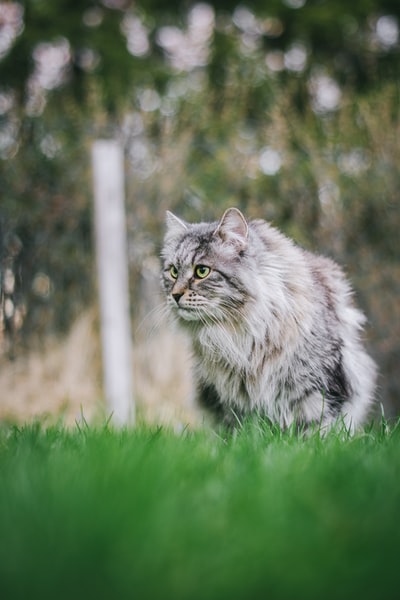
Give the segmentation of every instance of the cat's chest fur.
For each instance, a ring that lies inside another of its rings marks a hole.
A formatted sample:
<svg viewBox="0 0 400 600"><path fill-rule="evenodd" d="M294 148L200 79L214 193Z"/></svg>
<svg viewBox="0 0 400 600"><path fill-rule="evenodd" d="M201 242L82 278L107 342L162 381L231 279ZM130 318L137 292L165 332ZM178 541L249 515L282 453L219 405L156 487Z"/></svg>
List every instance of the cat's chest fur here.
<svg viewBox="0 0 400 600"><path fill-rule="evenodd" d="M242 327L236 326L203 328L199 335L193 338L193 345L198 381L214 387L219 398L227 413L238 413L242 415L255 411L268 416L286 426L291 420L288 416L293 394L284 384L289 380L286 365L288 360L276 348L270 347L261 328L256 337Z"/></svg>

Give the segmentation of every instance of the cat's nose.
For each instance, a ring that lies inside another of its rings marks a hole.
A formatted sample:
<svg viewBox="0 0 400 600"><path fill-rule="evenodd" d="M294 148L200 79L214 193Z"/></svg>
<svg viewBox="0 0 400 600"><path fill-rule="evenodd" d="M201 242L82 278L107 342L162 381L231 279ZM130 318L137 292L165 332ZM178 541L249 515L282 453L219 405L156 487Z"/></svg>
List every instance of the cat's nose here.
<svg viewBox="0 0 400 600"><path fill-rule="evenodd" d="M184 294L185 293L180 292L178 293L173 293L172 295L174 299L178 306L181 298Z"/></svg>

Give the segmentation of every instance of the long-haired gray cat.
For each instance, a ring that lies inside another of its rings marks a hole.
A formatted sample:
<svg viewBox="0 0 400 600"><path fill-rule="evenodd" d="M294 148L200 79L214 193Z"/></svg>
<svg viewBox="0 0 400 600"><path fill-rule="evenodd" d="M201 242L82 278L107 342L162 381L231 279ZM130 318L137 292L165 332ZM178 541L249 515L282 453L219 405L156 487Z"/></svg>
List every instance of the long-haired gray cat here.
<svg viewBox="0 0 400 600"><path fill-rule="evenodd" d="M351 289L340 268L331 260L305 251L263 220L247 221L238 209L229 208L219 222L188 224L168 211L166 233L162 252L163 268L162 282L170 311L190 334L193 346L198 399L201 404L211 409L222 422L233 424L248 414L257 413L284 427L293 424L306 427L315 424L325 429L339 420L351 431L364 422L372 405L376 374L375 364L364 349L359 336L366 317L353 305Z"/></svg>

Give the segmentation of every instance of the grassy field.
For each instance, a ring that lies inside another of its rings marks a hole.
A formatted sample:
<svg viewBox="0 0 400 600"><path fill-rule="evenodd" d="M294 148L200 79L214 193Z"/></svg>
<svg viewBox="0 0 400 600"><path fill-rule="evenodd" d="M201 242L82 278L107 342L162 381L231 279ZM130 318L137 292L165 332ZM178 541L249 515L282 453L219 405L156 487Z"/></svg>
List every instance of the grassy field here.
<svg viewBox="0 0 400 600"><path fill-rule="evenodd" d="M352 439L342 439L334 433L321 440L318 434L305 438L273 431L263 423L249 423L238 433L228 438L208 431L173 433L167 430L141 427L133 431L81 428L3 427L0 431L0 597L4 600L16 598L67 599L82 598L245 599L398 598L400 594L399 550L400 546L400 426L370 430Z"/></svg>

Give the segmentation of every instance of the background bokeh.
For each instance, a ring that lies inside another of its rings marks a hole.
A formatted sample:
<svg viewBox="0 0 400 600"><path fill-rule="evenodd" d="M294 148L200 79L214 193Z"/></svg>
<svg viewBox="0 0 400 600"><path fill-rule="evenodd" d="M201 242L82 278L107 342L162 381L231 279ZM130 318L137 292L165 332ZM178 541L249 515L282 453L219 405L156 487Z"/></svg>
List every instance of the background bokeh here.
<svg viewBox="0 0 400 600"><path fill-rule="evenodd" d="M0 418L21 419L47 414L75 419L78 413L95 414L102 400L92 213L91 143L97 138L115 138L123 145L125 156L126 194L136 397L143 415L167 420L179 408L186 420L190 411L190 361L186 341L168 332L156 316L159 303L158 262L165 210L171 209L187 220L215 219L229 206L237 206L249 216L267 218L304 247L329 255L344 266L354 285L359 303L368 315L367 344L380 367L379 399L388 418L400 413L400 244L400 168L400 5L397 0L285 0L207 3L113 0L30 0L0 3Z"/></svg>

